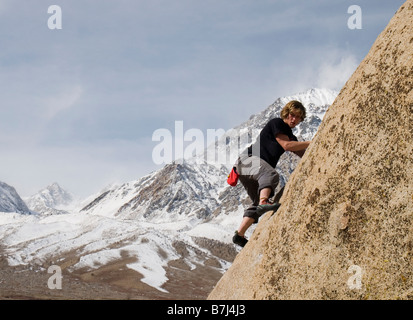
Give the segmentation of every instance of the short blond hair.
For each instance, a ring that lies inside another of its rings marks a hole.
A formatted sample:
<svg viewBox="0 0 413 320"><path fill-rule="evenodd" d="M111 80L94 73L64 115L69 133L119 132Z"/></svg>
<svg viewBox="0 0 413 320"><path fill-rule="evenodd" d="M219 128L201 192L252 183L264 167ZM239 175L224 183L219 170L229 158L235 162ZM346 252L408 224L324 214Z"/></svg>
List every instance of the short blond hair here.
<svg viewBox="0 0 413 320"><path fill-rule="evenodd" d="M293 101L288 102L283 108L281 112L281 117L282 119L286 119L287 118L289 114L294 114L300 116L302 121L305 119L306 115L306 110L302 103L296 100L291 100Z"/></svg>

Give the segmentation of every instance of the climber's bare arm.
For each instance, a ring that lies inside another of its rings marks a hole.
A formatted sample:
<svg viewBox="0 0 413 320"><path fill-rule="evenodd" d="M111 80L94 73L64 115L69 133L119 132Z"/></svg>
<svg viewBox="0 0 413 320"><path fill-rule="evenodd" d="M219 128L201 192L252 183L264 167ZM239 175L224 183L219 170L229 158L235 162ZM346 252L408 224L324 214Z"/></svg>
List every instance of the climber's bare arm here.
<svg viewBox="0 0 413 320"><path fill-rule="evenodd" d="M304 155L305 151L311 142L312 141L291 141L288 137L287 135L282 134L278 134L276 137L277 142L282 146L285 151L290 151L294 153L298 156L301 157Z"/></svg>
<svg viewBox="0 0 413 320"><path fill-rule="evenodd" d="M312 141L291 141L288 137L287 135L281 134L277 134L276 139L277 141L285 151L290 151L302 156L307 148L311 142ZM299 152L299 154L296 153Z"/></svg>

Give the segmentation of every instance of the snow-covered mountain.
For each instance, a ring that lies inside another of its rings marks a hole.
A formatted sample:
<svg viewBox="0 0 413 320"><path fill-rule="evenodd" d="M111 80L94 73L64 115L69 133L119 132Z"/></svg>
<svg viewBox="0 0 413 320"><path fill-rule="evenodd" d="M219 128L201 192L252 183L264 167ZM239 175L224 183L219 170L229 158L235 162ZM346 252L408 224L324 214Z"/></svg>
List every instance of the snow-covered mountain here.
<svg viewBox="0 0 413 320"><path fill-rule="evenodd" d="M135 219L152 222L165 222L194 219L202 220L209 216L218 204L218 191L224 187L224 182L222 178L227 172L205 163L199 166L195 166L185 163L181 164L171 163L159 170L138 180L115 187L104 192L91 202L81 209L82 213L97 214L125 219Z"/></svg>
<svg viewBox="0 0 413 320"><path fill-rule="evenodd" d="M167 292L170 264L178 260L185 269L194 270L212 259L216 263L207 267L223 272L228 268L231 256L240 250L231 243L232 234L240 222L243 210L248 201L246 193L240 183L234 188L226 184L227 174L239 153L252 143L268 120L279 115L283 106L290 100L301 100L307 109L307 118L294 132L300 140L307 140L313 137L329 105L333 103L338 92L324 89L312 89L306 92L278 99L263 111L236 127L227 131L216 143L209 146L202 155L168 164L161 169L136 180L106 188L83 203L79 210L62 215L52 214L24 217L13 215L13 224L9 224L10 218L0 214L0 233L4 235L1 245L7 248L7 261L12 265L32 265L43 266L46 261L57 260L69 252L78 256L67 269L72 272L82 269L93 269L126 256L136 262L125 265L143 275L141 281L162 292ZM70 199L57 185L51 185L27 201L32 207L37 207L58 209ZM287 181L299 158L286 152L277 167L281 176L281 186ZM226 157L207 157L212 153ZM224 251L233 253L223 255Z"/></svg>
<svg viewBox="0 0 413 320"><path fill-rule="evenodd" d="M0 212L11 212L9 213L15 212L23 214L29 214L31 213L25 202L24 202L15 189L15 188L3 182L0 182Z"/></svg>
<svg viewBox="0 0 413 320"><path fill-rule="evenodd" d="M68 192L61 187L58 183L54 183L41 190L37 193L29 197L24 199L28 207L33 211L42 214L46 215L55 214L61 214L68 213L71 208L70 205L73 204L74 199L73 195Z"/></svg>

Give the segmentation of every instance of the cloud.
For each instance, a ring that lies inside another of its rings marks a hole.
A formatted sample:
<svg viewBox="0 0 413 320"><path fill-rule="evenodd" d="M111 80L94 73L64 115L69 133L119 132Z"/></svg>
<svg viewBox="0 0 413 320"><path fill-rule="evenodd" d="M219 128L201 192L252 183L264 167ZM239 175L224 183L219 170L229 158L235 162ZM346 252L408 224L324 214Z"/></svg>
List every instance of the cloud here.
<svg viewBox="0 0 413 320"><path fill-rule="evenodd" d="M359 64L355 56L351 54L343 55L339 57L330 57L323 63L319 66L317 74L317 78L315 82L317 87L326 88L337 90L340 90L347 81L351 76L358 66Z"/></svg>
<svg viewBox="0 0 413 320"><path fill-rule="evenodd" d="M284 58L279 60L275 58L271 66L271 74L268 81L274 86L273 91L282 96L304 91L310 88L325 88L339 91L346 82L351 76L361 61L352 51L337 47L329 45L321 45L312 47L307 45L289 51L290 59Z"/></svg>

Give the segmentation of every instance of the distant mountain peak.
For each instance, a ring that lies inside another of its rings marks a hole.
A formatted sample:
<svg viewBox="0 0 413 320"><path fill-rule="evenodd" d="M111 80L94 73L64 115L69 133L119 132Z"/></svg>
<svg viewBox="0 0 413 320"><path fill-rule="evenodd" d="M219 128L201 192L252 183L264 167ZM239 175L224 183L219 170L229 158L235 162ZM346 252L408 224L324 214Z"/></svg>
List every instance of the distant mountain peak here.
<svg viewBox="0 0 413 320"><path fill-rule="evenodd" d="M74 200L73 195L64 189L56 182L54 182L41 190L37 193L26 199L27 204L30 209L36 212L44 214L66 213L65 207L69 206Z"/></svg>

